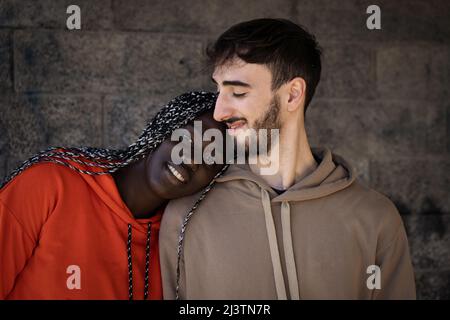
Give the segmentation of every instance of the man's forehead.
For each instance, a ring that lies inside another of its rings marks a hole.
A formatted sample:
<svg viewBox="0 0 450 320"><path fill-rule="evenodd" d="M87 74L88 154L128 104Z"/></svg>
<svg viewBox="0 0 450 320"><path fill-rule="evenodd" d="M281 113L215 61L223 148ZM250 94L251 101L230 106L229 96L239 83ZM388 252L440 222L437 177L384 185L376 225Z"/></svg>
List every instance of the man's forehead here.
<svg viewBox="0 0 450 320"><path fill-rule="evenodd" d="M213 80L219 83L225 81L231 81L238 80L246 82L253 82L257 80L261 80L264 78L271 79L271 73L266 65L260 64L247 63L240 59L234 59L230 61L215 68L212 76Z"/></svg>

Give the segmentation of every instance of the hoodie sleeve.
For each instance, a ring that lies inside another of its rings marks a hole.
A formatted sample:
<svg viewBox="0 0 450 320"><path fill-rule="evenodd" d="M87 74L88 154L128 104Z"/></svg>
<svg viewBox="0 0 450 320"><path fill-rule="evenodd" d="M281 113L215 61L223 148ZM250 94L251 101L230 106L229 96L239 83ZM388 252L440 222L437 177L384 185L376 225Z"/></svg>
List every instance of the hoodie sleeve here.
<svg viewBox="0 0 450 320"><path fill-rule="evenodd" d="M0 299L2 300L6 298L14 286L15 279L24 267L29 257L31 256L36 243L31 236L27 234L13 212L0 200L0 285Z"/></svg>
<svg viewBox="0 0 450 320"><path fill-rule="evenodd" d="M373 299L416 299L416 294L415 281L413 269L410 256L408 242L406 232L400 216L394 205L392 203L390 210L396 221L392 225L396 226L388 244L377 250L376 259L376 265L380 267L381 279L381 288L373 290Z"/></svg>

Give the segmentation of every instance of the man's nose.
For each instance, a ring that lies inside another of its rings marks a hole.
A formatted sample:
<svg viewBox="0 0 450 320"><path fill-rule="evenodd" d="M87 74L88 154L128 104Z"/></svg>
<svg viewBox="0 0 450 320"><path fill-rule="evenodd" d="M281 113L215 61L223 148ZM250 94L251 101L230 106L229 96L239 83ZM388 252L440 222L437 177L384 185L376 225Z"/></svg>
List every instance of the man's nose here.
<svg viewBox="0 0 450 320"><path fill-rule="evenodd" d="M213 118L217 121L220 122L225 120L231 117L232 115L232 108L230 104L227 100L223 95L219 94L218 98L217 98L214 110Z"/></svg>

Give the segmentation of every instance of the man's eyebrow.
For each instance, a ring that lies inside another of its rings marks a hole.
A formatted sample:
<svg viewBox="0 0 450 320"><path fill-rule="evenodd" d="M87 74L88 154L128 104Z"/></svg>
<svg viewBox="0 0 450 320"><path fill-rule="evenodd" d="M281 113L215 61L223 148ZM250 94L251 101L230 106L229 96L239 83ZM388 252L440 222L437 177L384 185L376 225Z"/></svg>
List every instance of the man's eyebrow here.
<svg viewBox="0 0 450 320"><path fill-rule="evenodd" d="M226 80L222 82L223 87L224 86L239 86L249 88L251 88L251 85L247 83L237 80ZM217 83L217 82L212 76L211 79L216 85Z"/></svg>

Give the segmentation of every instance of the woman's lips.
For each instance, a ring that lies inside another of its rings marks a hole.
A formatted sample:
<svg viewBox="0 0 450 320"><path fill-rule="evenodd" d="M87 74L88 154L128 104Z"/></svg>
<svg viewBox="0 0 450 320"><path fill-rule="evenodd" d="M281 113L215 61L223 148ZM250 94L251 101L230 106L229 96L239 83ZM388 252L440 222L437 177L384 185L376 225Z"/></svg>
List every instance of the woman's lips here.
<svg viewBox="0 0 450 320"><path fill-rule="evenodd" d="M180 166L181 165L176 165L170 162L167 162L166 166L171 175L173 176L179 181L183 183L186 183L189 179L189 174L184 167Z"/></svg>

